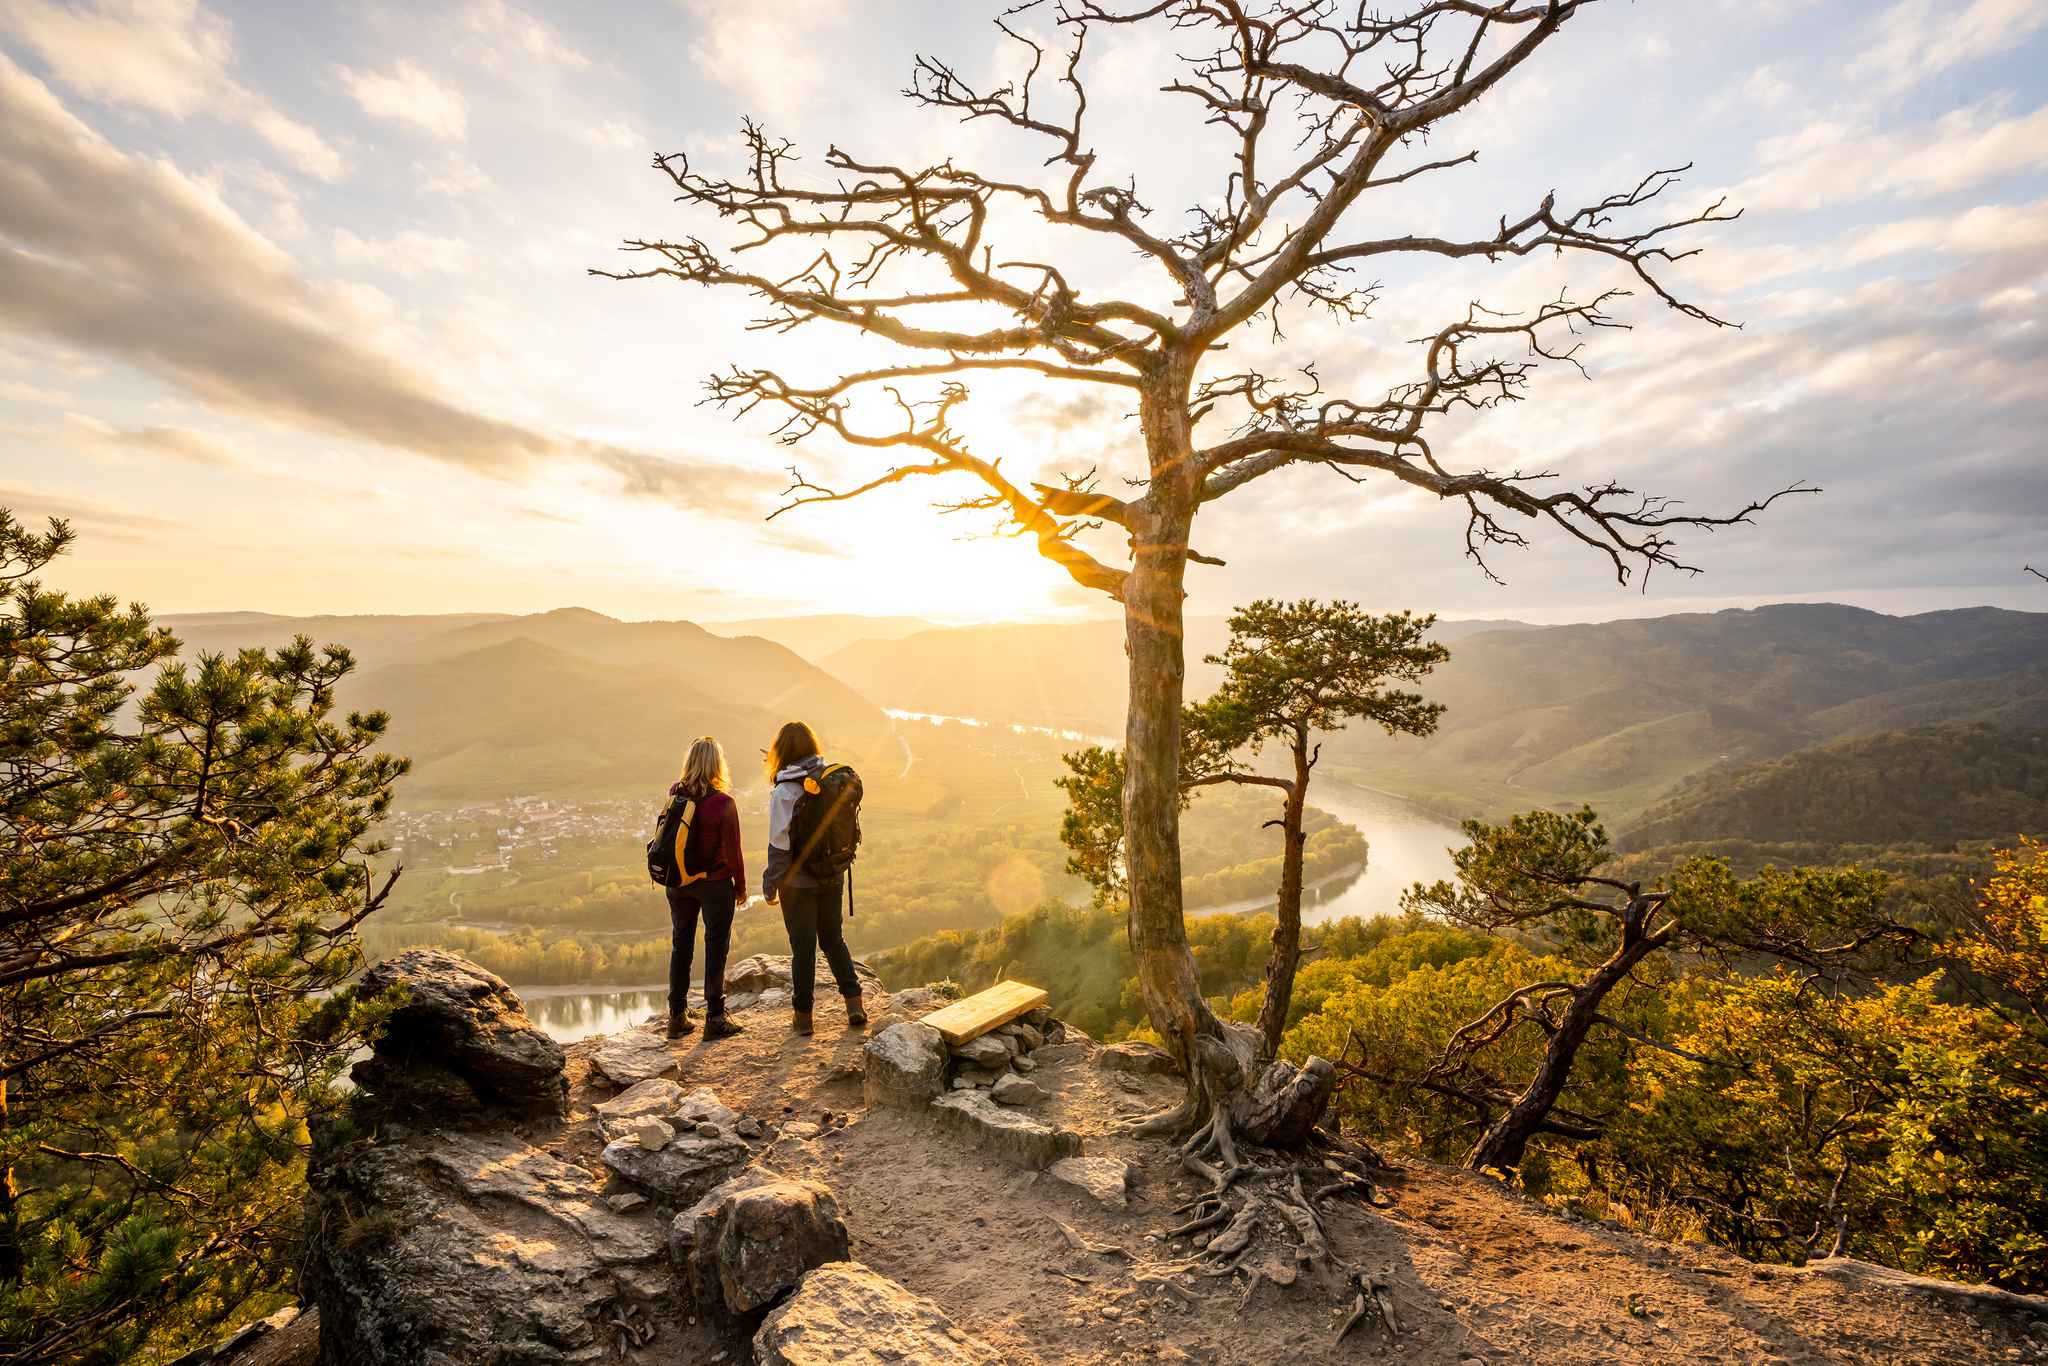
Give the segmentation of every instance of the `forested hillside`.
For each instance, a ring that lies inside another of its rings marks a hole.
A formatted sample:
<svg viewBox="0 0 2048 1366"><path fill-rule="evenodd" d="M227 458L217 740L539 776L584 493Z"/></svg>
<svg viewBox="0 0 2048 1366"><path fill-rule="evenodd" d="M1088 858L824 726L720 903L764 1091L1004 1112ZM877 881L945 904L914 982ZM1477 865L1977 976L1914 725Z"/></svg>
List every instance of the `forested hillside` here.
<svg viewBox="0 0 2048 1366"><path fill-rule="evenodd" d="M1618 846L1628 852L1693 841L1811 842L1826 845L1942 845L1971 840L2011 841L2016 835L2048 829L2048 730L2010 730L1979 724L1892 731L1838 740L1775 759L1693 777L1630 826Z"/></svg>
<svg viewBox="0 0 2048 1366"><path fill-rule="evenodd" d="M2048 683L2048 615L1983 608L1897 617L1831 604L1798 604L1593 624L1481 633L1453 643L1451 660L1431 678L1430 697L1448 706L1437 736L1417 742L1355 730L1330 746L1326 761L1356 777L1459 815L1591 802L1621 825L1662 798L1675 784L1710 767L1778 757L1844 735L1908 724L1958 723L2024 724Z"/></svg>

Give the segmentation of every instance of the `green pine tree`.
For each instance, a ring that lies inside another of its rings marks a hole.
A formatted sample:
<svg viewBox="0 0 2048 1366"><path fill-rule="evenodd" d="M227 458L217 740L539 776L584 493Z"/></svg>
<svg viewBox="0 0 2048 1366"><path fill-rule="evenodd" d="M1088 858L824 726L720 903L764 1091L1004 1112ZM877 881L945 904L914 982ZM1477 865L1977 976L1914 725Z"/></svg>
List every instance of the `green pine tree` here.
<svg viewBox="0 0 2048 1366"><path fill-rule="evenodd" d="M372 833L407 762L377 750L387 720L381 713L336 715L335 688L354 666L346 650L301 639L282 649L177 660L178 642L140 607L52 592L37 577L73 540L63 522L38 535L0 509L0 1020L0 1362L157 1360L283 1301L297 1230L308 1120L337 1101L334 1085L357 1033L327 995L361 964L356 928L387 896L397 871L374 878Z"/></svg>

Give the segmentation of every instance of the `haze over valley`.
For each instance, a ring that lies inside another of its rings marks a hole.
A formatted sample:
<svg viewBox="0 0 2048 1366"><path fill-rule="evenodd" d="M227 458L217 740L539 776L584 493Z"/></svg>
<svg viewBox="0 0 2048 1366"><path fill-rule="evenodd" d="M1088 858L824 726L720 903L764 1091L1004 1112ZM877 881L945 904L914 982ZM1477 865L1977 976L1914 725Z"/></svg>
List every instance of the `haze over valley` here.
<svg viewBox="0 0 2048 1366"><path fill-rule="evenodd" d="M911 619L846 616L713 624L620 621L584 609L539 614L293 618L240 612L164 619L194 651L281 644L298 634L347 642L362 662L341 700L393 714L392 745L415 761L386 834L406 871L372 944L448 943L526 984L599 988L657 982L665 966L665 912L646 886L639 845L689 738L716 734L732 753L748 837L758 845L766 790L754 756L783 718L805 715L864 774L869 794L853 936L858 953L879 954L935 932L979 932L1044 902L1086 903L1059 841L1061 754L1122 729L1122 627L1109 622L941 627ZM1882 850L1948 858L2048 822L2048 773L2033 759L2048 712L2048 614L1985 608L1896 617L1835 604L1792 604L1558 627L1489 620L1441 622L1431 634L1451 650L1429 688L1448 708L1435 735L1389 737L1357 725L1325 740L1310 839L1309 918L1392 915L1410 884L1448 875L1460 819L1593 803L1637 860L1667 845L1826 856ZM1199 794L1190 821L1186 892L1191 911L1247 913L1271 907L1278 862L1257 837L1274 804L1253 789ZM1214 688L1225 623L1197 618L1189 625L1190 696ZM742 916L739 951L773 949L781 928L766 907ZM1917 775L1906 806L1895 791L1903 754ZM1796 790L1811 814L1788 814Z"/></svg>

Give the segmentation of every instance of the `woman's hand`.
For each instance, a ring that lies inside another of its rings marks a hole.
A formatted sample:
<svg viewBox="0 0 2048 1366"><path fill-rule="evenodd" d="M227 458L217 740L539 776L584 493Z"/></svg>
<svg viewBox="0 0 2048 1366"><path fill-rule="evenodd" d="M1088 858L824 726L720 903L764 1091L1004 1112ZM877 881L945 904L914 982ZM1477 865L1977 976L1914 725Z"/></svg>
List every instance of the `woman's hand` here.
<svg viewBox="0 0 2048 1366"><path fill-rule="evenodd" d="M735 911L746 910L751 903L752 898L749 894L742 892L737 895L735 902Z"/></svg>

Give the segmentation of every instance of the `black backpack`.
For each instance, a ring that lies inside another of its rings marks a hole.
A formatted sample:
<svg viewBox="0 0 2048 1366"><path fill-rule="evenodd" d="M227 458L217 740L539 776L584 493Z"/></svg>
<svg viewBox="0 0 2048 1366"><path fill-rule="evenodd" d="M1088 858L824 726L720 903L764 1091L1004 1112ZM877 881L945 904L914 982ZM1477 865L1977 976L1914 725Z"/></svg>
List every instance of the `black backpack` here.
<svg viewBox="0 0 2048 1366"><path fill-rule="evenodd" d="M864 789L858 773L848 765L835 764L824 767L815 777L806 777L790 818L791 869L822 880L850 874L862 836L858 817Z"/></svg>
<svg viewBox="0 0 2048 1366"><path fill-rule="evenodd" d="M689 872L687 846L690 830L698 805L696 798L685 790L675 794L666 802L658 818L656 832L646 845L647 868L652 883L661 887L686 886L702 878L704 874Z"/></svg>

